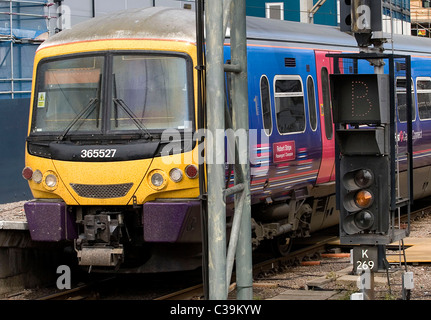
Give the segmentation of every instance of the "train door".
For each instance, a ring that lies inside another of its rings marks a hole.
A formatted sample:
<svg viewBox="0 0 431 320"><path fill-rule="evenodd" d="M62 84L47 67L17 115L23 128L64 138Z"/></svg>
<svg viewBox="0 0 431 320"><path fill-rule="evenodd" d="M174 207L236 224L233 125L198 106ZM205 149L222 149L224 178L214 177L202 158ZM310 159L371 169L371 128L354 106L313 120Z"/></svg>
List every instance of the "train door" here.
<svg viewBox="0 0 431 320"><path fill-rule="evenodd" d="M316 67L318 90L318 98L320 114L321 132L322 148L321 163L316 183L319 184L335 180L335 147L334 126L332 120L332 112L329 81L329 76L333 71L332 58L326 57L326 54L330 53L329 51L315 50Z"/></svg>

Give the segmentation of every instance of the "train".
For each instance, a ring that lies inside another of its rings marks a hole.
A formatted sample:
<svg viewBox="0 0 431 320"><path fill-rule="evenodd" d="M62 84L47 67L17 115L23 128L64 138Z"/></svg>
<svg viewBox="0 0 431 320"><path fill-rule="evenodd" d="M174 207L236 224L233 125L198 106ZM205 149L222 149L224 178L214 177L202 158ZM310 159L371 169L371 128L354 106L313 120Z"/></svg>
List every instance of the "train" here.
<svg viewBox="0 0 431 320"><path fill-rule="evenodd" d="M35 55L28 131L23 174L35 198L24 205L32 241L62 243L73 246L79 265L102 271L150 273L194 269L202 265L202 196L199 182L205 175L193 154L198 149L198 141L186 138L198 129L198 55L194 11L157 7L122 11L91 19L54 35L41 44ZM251 17L247 17L247 40L249 127L263 133L258 141L250 141L251 172L252 244L255 248L267 242L280 255L288 253L293 240L339 223L335 186L335 139L329 76L334 73L333 59L328 53L354 53L359 51L355 38L334 27ZM413 105L414 195L416 199L431 196L431 39L395 35L392 42L385 44L387 50L412 57ZM405 106L406 90L399 89L405 81L405 76L397 76L398 119L397 134L399 143L405 146L407 124L401 111ZM172 139L164 138L167 131L176 132L181 147L167 154L163 152ZM228 35L225 42L225 60L229 59L230 49ZM231 170L226 166L226 184L232 183ZM367 61L359 68L373 70ZM227 215L227 226L232 215Z"/></svg>

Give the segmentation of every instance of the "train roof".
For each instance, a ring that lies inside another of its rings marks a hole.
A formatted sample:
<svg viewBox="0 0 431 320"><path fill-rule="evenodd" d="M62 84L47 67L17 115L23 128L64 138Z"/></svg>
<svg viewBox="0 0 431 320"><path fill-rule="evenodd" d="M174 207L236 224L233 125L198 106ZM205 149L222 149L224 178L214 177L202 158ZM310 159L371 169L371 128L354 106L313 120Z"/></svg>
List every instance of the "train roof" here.
<svg viewBox="0 0 431 320"><path fill-rule="evenodd" d="M190 10L160 7L149 7L151 8L133 9L113 13L94 18L78 24L47 39L40 47L41 48L49 46L74 42L108 39L142 39L146 38L184 41L192 43L196 43L195 13ZM336 27L252 17L247 17L247 36L250 41L262 41L275 45L283 43L297 47L319 48L333 50L341 50L358 51L357 45L354 37L341 31ZM406 36L393 35L395 53L431 55L431 39ZM389 41L385 46L386 52L391 51L393 45Z"/></svg>
<svg viewBox="0 0 431 320"><path fill-rule="evenodd" d="M75 25L70 29L64 30L47 39L41 46L41 48L48 46L71 43L74 42L113 39L143 39L147 38L156 39L172 39L194 43L196 42L195 20L195 13L189 10L181 10L173 8L154 7L139 9L133 9L107 14L99 17L93 18Z"/></svg>

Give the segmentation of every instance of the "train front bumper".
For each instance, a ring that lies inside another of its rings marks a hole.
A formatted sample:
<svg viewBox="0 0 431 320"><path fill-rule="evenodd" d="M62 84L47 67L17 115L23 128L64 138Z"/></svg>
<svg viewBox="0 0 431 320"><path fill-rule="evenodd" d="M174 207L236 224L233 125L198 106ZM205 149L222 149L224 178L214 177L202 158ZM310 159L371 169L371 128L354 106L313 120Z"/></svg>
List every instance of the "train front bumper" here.
<svg viewBox="0 0 431 320"><path fill-rule="evenodd" d="M144 231L144 240L147 242L168 242L170 243L181 242L185 243L190 242L201 242L201 233L200 200L195 200L181 201L158 200L149 202L143 205L142 219ZM25 203L24 207L28 225L32 240L37 241L57 242L63 240L75 240L78 236L78 230L75 215L69 210L67 210L67 205L61 201L50 200L40 201L37 200Z"/></svg>
<svg viewBox="0 0 431 320"><path fill-rule="evenodd" d="M78 238L77 226L75 220L75 216L69 211L68 211L65 203L61 201L36 201L38 200L24 203L24 208L30 233L32 240L36 241L57 242L63 240L72 240Z"/></svg>
<svg viewBox="0 0 431 320"><path fill-rule="evenodd" d="M145 203L143 206L143 215L142 219L144 228L144 240L147 242L168 242L172 243L177 242L201 242L201 228L200 205L200 201L196 200L180 201L158 200Z"/></svg>

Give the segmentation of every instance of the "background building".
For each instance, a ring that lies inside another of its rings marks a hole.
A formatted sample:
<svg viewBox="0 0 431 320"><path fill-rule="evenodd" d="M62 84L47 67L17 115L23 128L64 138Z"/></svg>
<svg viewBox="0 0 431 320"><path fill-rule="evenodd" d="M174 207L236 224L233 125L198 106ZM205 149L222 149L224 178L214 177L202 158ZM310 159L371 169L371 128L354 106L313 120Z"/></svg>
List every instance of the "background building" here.
<svg viewBox="0 0 431 320"><path fill-rule="evenodd" d="M411 0L411 15L412 31L412 35L419 36L427 37L431 37L431 0Z"/></svg>

